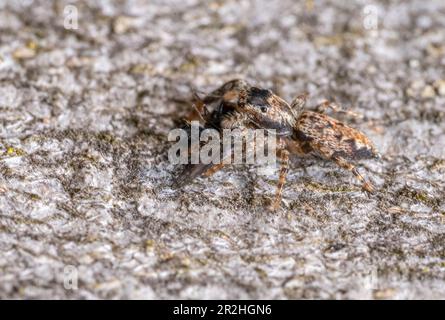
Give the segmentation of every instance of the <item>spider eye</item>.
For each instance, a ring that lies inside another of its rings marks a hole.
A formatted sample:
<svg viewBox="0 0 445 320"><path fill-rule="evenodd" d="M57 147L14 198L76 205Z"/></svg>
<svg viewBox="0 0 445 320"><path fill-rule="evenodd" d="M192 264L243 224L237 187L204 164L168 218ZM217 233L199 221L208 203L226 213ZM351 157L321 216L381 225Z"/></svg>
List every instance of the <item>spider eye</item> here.
<svg viewBox="0 0 445 320"><path fill-rule="evenodd" d="M268 112L267 111L267 107L265 106L263 106L259 109L264 113Z"/></svg>

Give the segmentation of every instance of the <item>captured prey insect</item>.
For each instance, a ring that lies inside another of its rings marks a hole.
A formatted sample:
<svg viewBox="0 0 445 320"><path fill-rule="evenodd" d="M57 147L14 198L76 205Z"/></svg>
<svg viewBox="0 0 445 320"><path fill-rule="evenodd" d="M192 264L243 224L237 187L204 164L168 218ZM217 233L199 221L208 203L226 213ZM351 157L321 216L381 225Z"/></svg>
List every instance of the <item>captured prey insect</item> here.
<svg viewBox="0 0 445 320"><path fill-rule="evenodd" d="M367 136L355 129L321 112L308 111L304 110L308 94L304 93L294 98L290 104L269 90L251 86L243 80L233 80L228 82L202 99L197 99L196 110L203 123L203 127L213 127L219 130L223 128L251 128L274 129L276 133L276 150L277 156L280 161L279 179L274 201L271 205L271 209L277 209L281 202L282 189L285 183L289 164L289 155L294 154L300 156L316 156L333 162L342 168L351 171L362 184L362 188L370 194L375 190L371 183L365 180L352 163L357 160L381 157L374 146ZM209 176L223 167L224 163L218 164L206 164L188 165L176 181L177 185L182 185L201 175ZM326 101L317 107L319 109L338 109L337 105ZM216 106L211 113L207 108L208 104Z"/></svg>
<svg viewBox="0 0 445 320"><path fill-rule="evenodd" d="M243 92L248 89L247 83L240 80L237 80L228 82L202 99L195 93L194 98L194 109L185 120L186 124L184 128L188 131L189 145L190 147L191 131L191 121L199 121L199 135L206 129L212 129L217 130L221 136L224 129L239 129L242 131L253 128L251 123L246 121L246 115L237 111L234 104L237 104L238 96L230 97L231 93ZM179 174L174 183L174 187L180 187L189 183L195 178L201 175L210 176L224 166L223 160L218 163L202 163L194 164L190 163L185 166L184 170ZM220 158L224 159L233 156L233 154L224 154L222 147ZM192 153L191 148L188 153ZM210 112L209 108L213 109Z"/></svg>

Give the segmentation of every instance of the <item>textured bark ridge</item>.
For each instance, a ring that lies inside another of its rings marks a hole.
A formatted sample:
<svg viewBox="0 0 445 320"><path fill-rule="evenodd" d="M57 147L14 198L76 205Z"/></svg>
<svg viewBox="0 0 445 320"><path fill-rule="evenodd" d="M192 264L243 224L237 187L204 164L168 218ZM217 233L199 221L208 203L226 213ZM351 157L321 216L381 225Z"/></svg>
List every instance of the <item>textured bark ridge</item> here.
<svg viewBox="0 0 445 320"><path fill-rule="evenodd" d="M182 0L160 1L74 1L78 12L78 30L64 28L67 1L28 1L0 1L0 298L443 298L445 294L445 73L445 4L440 1L405 1L397 3L349 3L342 5L335 1L260 1L255 2ZM231 166L209 178L200 178L179 191L170 188L172 177L179 171L167 160L167 134L189 110L193 88L207 93L232 78L243 78L261 87L270 88L288 101L306 90L310 92L309 106L333 98L346 109L363 115L355 118L340 114L333 115L367 134L376 144L384 159L363 162L358 170L372 180L378 191L372 197L365 194L350 173L317 159L292 159L280 211L271 214L264 209L274 192L277 173L267 176L259 166ZM373 12L378 12L376 29L372 22Z"/></svg>

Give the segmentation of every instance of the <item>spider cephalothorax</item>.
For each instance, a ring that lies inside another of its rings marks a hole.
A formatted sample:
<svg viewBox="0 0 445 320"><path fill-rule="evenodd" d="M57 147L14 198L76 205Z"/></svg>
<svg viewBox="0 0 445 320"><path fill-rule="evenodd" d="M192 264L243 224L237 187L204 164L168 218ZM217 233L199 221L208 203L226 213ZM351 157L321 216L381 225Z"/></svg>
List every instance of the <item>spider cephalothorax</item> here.
<svg viewBox="0 0 445 320"><path fill-rule="evenodd" d="M277 135L282 136L286 136L291 135L296 120L296 116L288 103L268 89L262 89L255 87L251 87L240 94L239 102L236 106L237 110L242 113L247 115L248 119L255 125L260 128L264 128L276 130Z"/></svg>

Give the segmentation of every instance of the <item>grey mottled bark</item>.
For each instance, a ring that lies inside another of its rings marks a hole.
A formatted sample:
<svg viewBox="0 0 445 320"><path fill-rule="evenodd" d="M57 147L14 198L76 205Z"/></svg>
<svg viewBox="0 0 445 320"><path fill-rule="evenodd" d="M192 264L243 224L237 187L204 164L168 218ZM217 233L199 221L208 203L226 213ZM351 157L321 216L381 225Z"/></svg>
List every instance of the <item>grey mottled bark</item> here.
<svg viewBox="0 0 445 320"><path fill-rule="evenodd" d="M64 28L66 1L33 1L0 1L0 298L443 298L445 294L445 182L445 105L445 4L440 1L369 2L359 1L341 5L335 1L202 1L198 0L142 1L75 1L79 16L78 31ZM340 118L370 135L384 156L383 161L365 161L359 170L377 184L377 195L370 197L363 193L351 174L321 161L293 159L281 210L274 214L263 210L275 189L276 174L271 177L260 174L256 167L227 168L207 179L199 179L179 192L168 187L176 168L167 162L167 134L190 108L187 102L193 88L206 92L237 76L274 90L288 100L305 89L311 93L310 106L325 98L334 98L346 108L363 115L360 119ZM78 276L78 290L65 289L67 266L75 266ZM372 13L379 11L375 27Z"/></svg>

